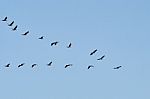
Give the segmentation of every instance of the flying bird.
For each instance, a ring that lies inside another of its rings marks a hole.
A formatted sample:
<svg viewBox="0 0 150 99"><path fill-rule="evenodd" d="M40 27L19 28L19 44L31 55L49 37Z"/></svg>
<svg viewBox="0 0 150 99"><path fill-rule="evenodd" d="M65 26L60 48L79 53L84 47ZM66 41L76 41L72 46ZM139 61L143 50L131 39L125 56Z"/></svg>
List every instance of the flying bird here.
<svg viewBox="0 0 150 99"><path fill-rule="evenodd" d="M13 31L17 30L18 25L17 25L12 29Z"/></svg>
<svg viewBox="0 0 150 99"><path fill-rule="evenodd" d="M92 55L97 52L97 49L94 50L94 51L89 54Z"/></svg>
<svg viewBox="0 0 150 99"><path fill-rule="evenodd" d="M19 64L18 67L20 67L24 65L26 63L21 63L23 64Z"/></svg>
<svg viewBox="0 0 150 99"><path fill-rule="evenodd" d="M97 59L98 60L102 60L105 56L104 54L103 56Z"/></svg>
<svg viewBox="0 0 150 99"><path fill-rule="evenodd" d="M5 67L9 67L10 65L10 63L5 66Z"/></svg>
<svg viewBox="0 0 150 99"><path fill-rule="evenodd" d="M32 68L37 65L38 64L34 64L33 63Z"/></svg>
<svg viewBox="0 0 150 99"><path fill-rule="evenodd" d="M6 17L1 21L7 21L7 17Z"/></svg>
<svg viewBox="0 0 150 99"><path fill-rule="evenodd" d="M122 67L123 66L119 66L117 67L112 68L114 69L118 69Z"/></svg>
<svg viewBox="0 0 150 99"><path fill-rule="evenodd" d="M46 65L51 66L52 64L52 62L50 62Z"/></svg>
<svg viewBox="0 0 150 99"><path fill-rule="evenodd" d="M43 39L45 37L43 36L42 36L37 39Z"/></svg>
<svg viewBox="0 0 150 99"><path fill-rule="evenodd" d="M70 44L66 47L69 48L73 45L70 43L68 43Z"/></svg>
<svg viewBox="0 0 150 99"><path fill-rule="evenodd" d="M89 65L88 68L89 70L91 67L95 67L93 65Z"/></svg>
<svg viewBox="0 0 150 99"><path fill-rule="evenodd" d="M52 42L51 45L51 46L56 45L57 45L58 41L54 41L56 42Z"/></svg>
<svg viewBox="0 0 150 99"><path fill-rule="evenodd" d="M24 36L28 34L30 32L28 31L23 34L21 35L25 35Z"/></svg>
<svg viewBox="0 0 150 99"><path fill-rule="evenodd" d="M14 21L13 21L9 24L8 25L8 26L12 26L14 23Z"/></svg>
<svg viewBox="0 0 150 99"><path fill-rule="evenodd" d="M74 64L66 64L65 67L66 68L73 65Z"/></svg>

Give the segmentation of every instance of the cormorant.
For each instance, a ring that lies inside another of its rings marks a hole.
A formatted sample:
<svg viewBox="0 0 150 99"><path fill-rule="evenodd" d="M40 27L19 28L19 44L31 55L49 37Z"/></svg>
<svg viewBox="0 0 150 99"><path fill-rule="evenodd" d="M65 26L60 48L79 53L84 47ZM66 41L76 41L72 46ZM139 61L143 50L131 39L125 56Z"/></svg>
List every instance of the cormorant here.
<svg viewBox="0 0 150 99"><path fill-rule="evenodd" d="M42 36L37 39L43 39L45 37L43 36Z"/></svg>
<svg viewBox="0 0 150 99"><path fill-rule="evenodd" d="M93 65L89 65L88 68L89 70L91 67L95 67Z"/></svg>
<svg viewBox="0 0 150 99"><path fill-rule="evenodd" d="M89 54L92 55L97 52L97 49L94 50L94 51Z"/></svg>
<svg viewBox="0 0 150 99"><path fill-rule="evenodd" d="M51 45L51 46L56 45L57 45L58 41L54 41L56 42L52 42Z"/></svg>
<svg viewBox="0 0 150 99"><path fill-rule="evenodd" d="M97 59L98 60L102 60L105 56L104 54L103 56Z"/></svg>
<svg viewBox="0 0 150 99"><path fill-rule="evenodd" d="M24 65L26 63L21 63L23 64L19 64L18 67L20 67Z"/></svg>
<svg viewBox="0 0 150 99"><path fill-rule="evenodd" d="M14 23L14 21L13 21L9 24L8 25L8 26L12 26Z"/></svg>
<svg viewBox="0 0 150 99"><path fill-rule="evenodd" d="M7 21L7 17L6 17L1 21Z"/></svg>
<svg viewBox="0 0 150 99"><path fill-rule="evenodd" d="M21 35L26 35L30 32L28 31L23 34Z"/></svg>
<svg viewBox="0 0 150 99"><path fill-rule="evenodd" d="M70 44L66 47L69 48L73 45L70 43L68 43Z"/></svg>
<svg viewBox="0 0 150 99"><path fill-rule="evenodd" d="M123 66L119 66L117 67L112 68L114 69L118 69L122 67Z"/></svg>
<svg viewBox="0 0 150 99"><path fill-rule="evenodd" d="M18 25L17 25L11 30L15 31L17 29Z"/></svg>
<svg viewBox="0 0 150 99"><path fill-rule="evenodd" d="M33 63L32 68L37 65L38 64L34 64Z"/></svg>
<svg viewBox="0 0 150 99"><path fill-rule="evenodd" d="M52 61L47 64L49 66L51 66L52 65Z"/></svg>
<svg viewBox="0 0 150 99"><path fill-rule="evenodd" d="M74 64L66 64L65 67L66 68L73 65Z"/></svg>
<svg viewBox="0 0 150 99"><path fill-rule="evenodd" d="M5 66L5 67L9 67L10 65L10 63Z"/></svg>

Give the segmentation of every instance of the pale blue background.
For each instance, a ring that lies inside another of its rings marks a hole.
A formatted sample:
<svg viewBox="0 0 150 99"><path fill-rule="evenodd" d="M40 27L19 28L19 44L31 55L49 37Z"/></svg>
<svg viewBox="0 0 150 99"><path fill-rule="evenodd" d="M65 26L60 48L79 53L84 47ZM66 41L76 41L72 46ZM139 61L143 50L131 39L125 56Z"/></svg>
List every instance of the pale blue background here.
<svg viewBox="0 0 150 99"><path fill-rule="evenodd" d="M0 17L1 21L7 15L9 24L13 19L18 26L18 31L12 31L5 22L0 21L0 35L1 33L0 42L0 99L150 99L150 25L150 0L23 0L1 0L0 7ZM73 63L74 65L70 68L64 69L64 65L68 63ZM59 41L58 46L52 47L49 44L54 41ZM89 54L93 49L98 49L98 51L95 55L91 56ZM103 61L96 61L96 59L105 54L106 56ZM24 38L21 34L27 31L28 29L31 33ZM45 65L51 60L53 61L53 66L49 68ZM119 70L113 70L112 68L120 65L124 66ZM70 42L74 43L71 49L67 49L66 47ZM17 65L23 62L27 63L21 68L17 68ZM39 65L33 69L31 67L32 63L37 63ZM96 67L87 70L87 66L92 64ZM45 38L42 40L38 40L37 38L43 35ZM10 68L3 67L10 62L11 66Z"/></svg>

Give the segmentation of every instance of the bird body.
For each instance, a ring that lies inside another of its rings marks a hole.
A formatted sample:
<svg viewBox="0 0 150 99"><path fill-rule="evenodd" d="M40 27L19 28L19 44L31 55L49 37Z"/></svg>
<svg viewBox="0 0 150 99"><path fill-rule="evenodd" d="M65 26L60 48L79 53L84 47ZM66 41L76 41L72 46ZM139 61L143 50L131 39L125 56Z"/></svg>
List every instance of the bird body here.
<svg viewBox="0 0 150 99"><path fill-rule="evenodd" d="M70 44L66 47L69 48L73 45L70 43L68 43Z"/></svg>
<svg viewBox="0 0 150 99"><path fill-rule="evenodd" d="M91 67L95 67L93 65L89 65L88 68L89 70Z"/></svg>
<svg viewBox="0 0 150 99"><path fill-rule="evenodd" d="M89 54L92 55L97 52L97 49L94 50L94 51Z"/></svg>
<svg viewBox="0 0 150 99"><path fill-rule="evenodd" d="M8 26L12 26L14 23L14 21L13 21L9 24L8 25Z"/></svg>
<svg viewBox="0 0 150 99"><path fill-rule="evenodd" d="M30 32L28 31L23 34L21 35L26 35Z"/></svg>
<svg viewBox="0 0 150 99"><path fill-rule="evenodd" d="M114 69L118 69L122 67L123 66L119 66L117 67L112 68Z"/></svg>
<svg viewBox="0 0 150 99"><path fill-rule="evenodd" d="M32 68L37 65L38 64L34 64L33 63Z"/></svg>
<svg viewBox="0 0 150 99"><path fill-rule="evenodd" d="M7 17L6 17L1 21L7 21Z"/></svg>
<svg viewBox="0 0 150 99"><path fill-rule="evenodd" d="M46 65L51 66L52 64L52 62L50 62Z"/></svg>
<svg viewBox="0 0 150 99"><path fill-rule="evenodd" d="M10 65L10 63L5 66L5 67L9 67Z"/></svg>
<svg viewBox="0 0 150 99"><path fill-rule="evenodd" d="M101 60L106 56L104 55L98 59L96 60Z"/></svg>
<svg viewBox="0 0 150 99"><path fill-rule="evenodd" d="M12 29L13 31L17 30L18 25L17 25Z"/></svg>
<svg viewBox="0 0 150 99"><path fill-rule="evenodd" d="M51 45L51 46L59 44L58 43L58 41L54 41L56 42L52 42Z"/></svg>
<svg viewBox="0 0 150 99"><path fill-rule="evenodd" d="M66 68L73 65L74 64L66 64L65 67Z"/></svg>
<svg viewBox="0 0 150 99"><path fill-rule="evenodd" d="M20 67L24 65L26 63L23 63L21 64L17 66Z"/></svg>
<svg viewBox="0 0 150 99"><path fill-rule="evenodd" d="M43 36L42 36L37 39L43 39L45 37Z"/></svg>

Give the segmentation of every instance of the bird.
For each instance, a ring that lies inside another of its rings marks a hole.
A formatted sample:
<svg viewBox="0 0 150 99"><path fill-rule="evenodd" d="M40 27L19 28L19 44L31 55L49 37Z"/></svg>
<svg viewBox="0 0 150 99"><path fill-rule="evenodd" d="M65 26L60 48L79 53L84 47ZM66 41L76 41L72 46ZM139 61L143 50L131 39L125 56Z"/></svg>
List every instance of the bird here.
<svg viewBox="0 0 150 99"><path fill-rule="evenodd" d="M93 65L89 65L87 69L91 69L89 68L94 67Z"/></svg>
<svg viewBox="0 0 150 99"><path fill-rule="evenodd" d="M15 31L17 29L18 25L17 25L11 30Z"/></svg>
<svg viewBox="0 0 150 99"><path fill-rule="evenodd" d="M18 67L20 67L24 65L26 63L21 63L23 64L19 64Z"/></svg>
<svg viewBox="0 0 150 99"><path fill-rule="evenodd" d="M10 65L10 63L5 66L5 67L9 67Z"/></svg>
<svg viewBox="0 0 150 99"><path fill-rule="evenodd" d="M97 49L94 50L94 51L89 54L92 55L97 52Z"/></svg>
<svg viewBox="0 0 150 99"><path fill-rule="evenodd" d="M66 64L65 67L66 68L73 65L74 64Z"/></svg>
<svg viewBox="0 0 150 99"><path fill-rule="evenodd" d="M51 66L52 65L52 61L47 64L49 66Z"/></svg>
<svg viewBox="0 0 150 99"><path fill-rule="evenodd" d="M21 35L25 35L24 36L28 34L30 32L28 31L23 34Z"/></svg>
<svg viewBox="0 0 150 99"><path fill-rule="evenodd" d="M1 21L7 21L7 17L6 17Z"/></svg>
<svg viewBox="0 0 150 99"><path fill-rule="evenodd" d="M38 64L34 64L33 63L32 68L37 65Z"/></svg>
<svg viewBox="0 0 150 99"><path fill-rule="evenodd" d="M98 60L102 60L105 56L104 54L103 56L97 59Z"/></svg>
<svg viewBox="0 0 150 99"><path fill-rule="evenodd" d="M122 67L123 66L119 66L117 67L112 68L114 69L118 69Z"/></svg>
<svg viewBox="0 0 150 99"><path fill-rule="evenodd" d="M54 41L56 42L52 42L51 45L51 46L56 45L57 45L58 41Z"/></svg>
<svg viewBox="0 0 150 99"><path fill-rule="evenodd" d="M43 36L42 36L37 39L43 39L45 37Z"/></svg>
<svg viewBox="0 0 150 99"><path fill-rule="evenodd" d="M14 23L14 21L13 21L9 24L8 25L8 26L12 26Z"/></svg>
<svg viewBox="0 0 150 99"><path fill-rule="evenodd" d="M69 48L73 45L70 43L68 43L70 44L66 47Z"/></svg>

